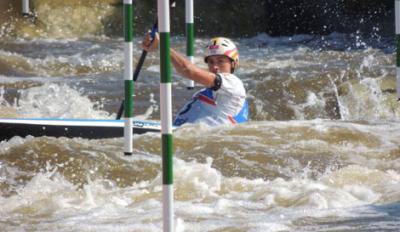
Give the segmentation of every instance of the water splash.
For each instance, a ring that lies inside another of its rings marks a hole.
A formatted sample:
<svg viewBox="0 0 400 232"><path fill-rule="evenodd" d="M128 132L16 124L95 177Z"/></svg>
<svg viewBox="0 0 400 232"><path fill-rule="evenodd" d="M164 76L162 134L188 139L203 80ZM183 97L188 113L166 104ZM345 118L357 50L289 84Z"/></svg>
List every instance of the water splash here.
<svg viewBox="0 0 400 232"><path fill-rule="evenodd" d="M47 118L51 117L56 118L112 118L116 117L95 107L99 103L93 102L87 97L83 96L81 92L72 88L65 84L60 85L52 83L47 83L41 86L19 91L20 97L17 102L17 105L13 106L16 110L18 117L28 117Z"/></svg>

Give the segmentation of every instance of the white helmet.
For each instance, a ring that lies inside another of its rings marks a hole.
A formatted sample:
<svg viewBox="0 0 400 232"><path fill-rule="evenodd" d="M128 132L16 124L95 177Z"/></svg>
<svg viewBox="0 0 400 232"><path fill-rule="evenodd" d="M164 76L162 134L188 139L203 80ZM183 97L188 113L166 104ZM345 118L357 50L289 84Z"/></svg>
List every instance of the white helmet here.
<svg viewBox="0 0 400 232"><path fill-rule="evenodd" d="M239 55L238 50L234 43L229 39L222 37L216 37L211 39L210 44L207 46L206 51L205 57L204 59L207 64L207 59L209 56L218 55L222 55L226 56L232 60L233 62L238 63L239 59Z"/></svg>

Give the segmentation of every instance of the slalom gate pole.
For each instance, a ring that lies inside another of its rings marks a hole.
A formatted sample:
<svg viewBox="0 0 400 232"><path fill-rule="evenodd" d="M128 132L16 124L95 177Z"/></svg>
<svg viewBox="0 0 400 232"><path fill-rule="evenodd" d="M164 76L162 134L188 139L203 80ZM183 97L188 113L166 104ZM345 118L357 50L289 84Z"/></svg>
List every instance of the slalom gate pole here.
<svg viewBox="0 0 400 232"><path fill-rule="evenodd" d="M22 15L26 16L30 15L30 13L29 0L22 0Z"/></svg>
<svg viewBox="0 0 400 232"><path fill-rule="evenodd" d="M142 50L142 53L137 64L132 78L134 83L135 82L136 82L139 76L139 74L143 65L147 55L147 51L146 50ZM116 119L120 119L124 111L125 101L123 100L119 108ZM154 38L155 35L158 29L157 22L153 25L150 35Z"/></svg>
<svg viewBox="0 0 400 232"><path fill-rule="evenodd" d="M160 90L160 109L161 113L162 153L163 188L163 232L169 232L174 230L173 190L173 146L172 123L172 108L171 85L172 78L171 71L170 44L170 23L169 0L158 0L158 20L160 40L160 71L161 75Z"/></svg>
<svg viewBox="0 0 400 232"><path fill-rule="evenodd" d="M400 0L395 0L395 16L396 44L396 84L397 100L400 101Z"/></svg>
<svg viewBox="0 0 400 232"><path fill-rule="evenodd" d="M194 63L194 7L193 0L186 0L185 3L185 9L186 33L186 39L187 37L186 43L187 41L186 48L186 54L189 60L193 63ZM193 89L194 87L194 81L192 80L187 80L187 84L186 84L188 89Z"/></svg>
<svg viewBox="0 0 400 232"><path fill-rule="evenodd" d="M124 16L123 18L124 26L124 79L125 97L124 104L125 111L124 118L125 116L124 129L124 155L132 155L133 149L133 82L132 77L133 73L133 69L132 65L133 59L132 52L133 54L133 9L132 0L123 0L123 8Z"/></svg>

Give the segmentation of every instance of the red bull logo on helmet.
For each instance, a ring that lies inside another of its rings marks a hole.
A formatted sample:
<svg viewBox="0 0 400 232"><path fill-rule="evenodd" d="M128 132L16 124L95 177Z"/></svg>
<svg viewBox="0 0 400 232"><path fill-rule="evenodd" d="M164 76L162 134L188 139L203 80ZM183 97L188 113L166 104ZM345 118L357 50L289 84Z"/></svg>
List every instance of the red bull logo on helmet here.
<svg viewBox="0 0 400 232"><path fill-rule="evenodd" d="M219 45L210 45L209 48L210 49L212 50L220 48L219 47Z"/></svg>

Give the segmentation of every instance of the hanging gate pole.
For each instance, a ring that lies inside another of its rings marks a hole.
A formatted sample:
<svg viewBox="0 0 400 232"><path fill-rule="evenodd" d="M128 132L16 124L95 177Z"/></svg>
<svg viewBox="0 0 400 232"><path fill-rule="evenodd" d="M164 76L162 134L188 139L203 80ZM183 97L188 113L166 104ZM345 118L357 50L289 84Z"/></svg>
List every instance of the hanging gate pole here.
<svg viewBox="0 0 400 232"><path fill-rule="evenodd" d="M30 13L29 0L22 0L22 15L27 16L25 15L30 15Z"/></svg>
<svg viewBox="0 0 400 232"><path fill-rule="evenodd" d="M170 44L170 23L169 0L158 0L158 20L160 39L160 57L161 61L160 66L161 79L160 88L160 103L161 117L162 147L162 159L163 181L163 231L173 231L174 227L173 196L173 146L172 123L172 108L171 85L172 76L171 73Z"/></svg>
<svg viewBox="0 0 400 232"><path fill-rule="evenodd" d="M133 82L132 78L133 72L133 65L132 67L133 59L133 10L132 0L124 0L123 10L124 14L124 68L124 79L125 97L124 104L125 111L124 115L125 119L124 130L124 155L132 155L133 149L133 86Z"/></svg>
<svg viewBox="0 0 400 232"><path fill-rule="evenodd" d="M395 19L396 45L396 84L397 100L400 101L400 0L395 0Z"/></svg>
<svg viewBox="0 0 400 232"><path fill-rule="evenodd" d="M185 16L186 26L186 54L189 60L193 63L194 63L194 7L193 0L186 0L185 3L185 12L186 18ZM194 81L192 80L187 80L187 88L189 89L193 89L194 87Z"/></svg>

